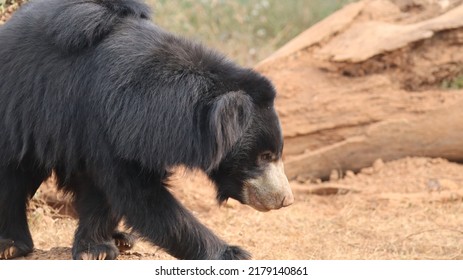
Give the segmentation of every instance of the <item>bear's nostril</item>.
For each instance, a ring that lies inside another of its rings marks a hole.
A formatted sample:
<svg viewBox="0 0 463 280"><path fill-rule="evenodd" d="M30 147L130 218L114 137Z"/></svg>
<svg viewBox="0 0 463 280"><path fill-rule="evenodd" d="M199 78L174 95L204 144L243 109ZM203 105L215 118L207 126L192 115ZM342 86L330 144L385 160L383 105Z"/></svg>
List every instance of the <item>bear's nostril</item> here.
<svg viewBox="0 0 463 280"><path fill-rule="evenodd" d="M291 195L287 196L285 196L282 201L281 206L284 207L290 206L294 201L294 197Z"/></svg>

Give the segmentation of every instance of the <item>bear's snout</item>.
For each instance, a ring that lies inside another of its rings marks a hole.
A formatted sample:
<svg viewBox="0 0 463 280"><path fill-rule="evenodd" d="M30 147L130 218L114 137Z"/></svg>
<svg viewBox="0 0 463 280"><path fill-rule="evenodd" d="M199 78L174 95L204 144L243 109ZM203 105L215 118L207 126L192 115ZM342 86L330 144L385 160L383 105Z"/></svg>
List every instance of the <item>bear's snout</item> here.
<svg viewBox="0 0 463 280"><path fill-rule="evenodd" d="M284 171L284 167L283 163L280 159L279 161L270 163L260 177L251 179L245 182L243 192L243 199L244 203L260 211L267 211L289 206L294 203L294 197L288 181Z"/></svg>

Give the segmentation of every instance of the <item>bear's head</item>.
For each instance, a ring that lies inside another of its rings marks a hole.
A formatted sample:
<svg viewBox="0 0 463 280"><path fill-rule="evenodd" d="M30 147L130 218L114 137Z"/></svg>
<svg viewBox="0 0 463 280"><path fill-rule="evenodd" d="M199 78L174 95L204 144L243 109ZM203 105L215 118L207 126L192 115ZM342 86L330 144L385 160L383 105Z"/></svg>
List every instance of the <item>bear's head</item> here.
<svg viewBox="0 0 463 280"><path fill-rule="evenodd" d="M210 110L210 130L215 140L215 156L216 161L208 174L215 183L217 188L217 198L221 203L229 198L235 199L260 211L267 211L291 205L295 201L284 171L282 158L283 146L283 139L279 119L274 107L275 89L269 80L252 70L247 70L234 79L237 86L234 90L216 97Z"/></svg>

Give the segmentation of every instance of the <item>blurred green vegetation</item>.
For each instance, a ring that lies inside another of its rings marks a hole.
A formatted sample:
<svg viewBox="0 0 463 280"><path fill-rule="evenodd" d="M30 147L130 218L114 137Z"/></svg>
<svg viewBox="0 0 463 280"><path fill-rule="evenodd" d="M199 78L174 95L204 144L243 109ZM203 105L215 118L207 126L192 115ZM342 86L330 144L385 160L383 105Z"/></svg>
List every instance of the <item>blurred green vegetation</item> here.
<svg viewBox="0 0 463 280"><path fill-rule="evenodd" d="M21 3L25 1L23 0L18 0L20 1L12 0L0 0L0 9L3 9L10 5L12 5L16 3Z"/></svg>
<svg viewBox="0 0 463 280"><path fill-rule="evenodd" d="M268 56L291 39L312 25L353 0L347 0L233 0L146 0L154 9L154 20L157 24L174 33L198 40L224 53L242 65L251 66Z"/></svg>
<svg viewBox="0 0 463 280"><path fill-rule="evenodd" d="M309 27L345 5L356 0L223 0L144 0L153 7L154 15L154 20L157 24L174 33L197 40L224 53L242 65L251 66L268 56L277 49ZM20 4L26 0L0 0L0 14L9 6Z"/></svg>
<svg viewBox="0 0 463 280"><path fill-rule="evenodd" d="M19 5L28 0L0 0L0 17L5 13L8 7L13 8L10 12L11 12L17 9ZM10 6L14 6L15 7L10 7Z"/></svg>
<svg viewBox="0 0 463 280"><path fill-rule="evenodd" d="M0 0L0 12L3 12L6 6L6 0Z"/></svg>
<svg viewBox="0 0 463 280"><path fill-rule="evenodd" d="M441 83L441 87L445 89L463 89L463 74L461 75L459 75L454 78L449 80L445 80Z"/></svg>

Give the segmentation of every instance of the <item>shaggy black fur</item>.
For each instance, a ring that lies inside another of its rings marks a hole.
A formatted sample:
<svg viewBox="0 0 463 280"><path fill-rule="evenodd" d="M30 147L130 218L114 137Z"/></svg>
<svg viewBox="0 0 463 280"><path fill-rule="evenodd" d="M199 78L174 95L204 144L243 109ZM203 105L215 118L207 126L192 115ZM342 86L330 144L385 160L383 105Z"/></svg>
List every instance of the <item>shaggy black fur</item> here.
<svg viewBox="0 0 463 280"><path fill-rule="evenodd" d="M170 168L178 165L204 170L217 185L218 201L224 201L230 197L242 201L241 194L244 180L258 176L263 171L257 160L260 153L270 151L280 157L283 146L280 127L273 105L275 92L270 82L252 70L239 67L219 54L198 44L168 33L151 22L149 7L137 0L36 0L27 4L0 28L0 258L22 256L32 251L33 244L26 220L26 203L42 182L55 170L61 188L73 194L80 219L73 247L73 258L80 259L84 253L93 257L104 255L108 259L115 259L119 252L114 240L124 239L124 235L114 231L121 218L143 237L180 259L248 259L250 254L238 247L230 246L197 221L171 194L166 187ZM16 251L11 255L1 253L13 247Z"/></svg>

